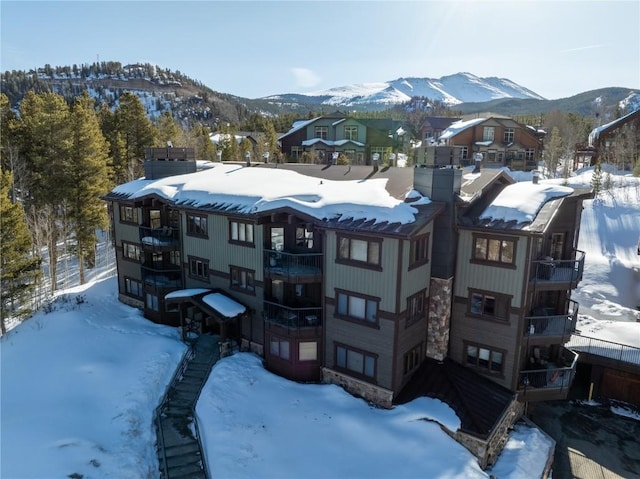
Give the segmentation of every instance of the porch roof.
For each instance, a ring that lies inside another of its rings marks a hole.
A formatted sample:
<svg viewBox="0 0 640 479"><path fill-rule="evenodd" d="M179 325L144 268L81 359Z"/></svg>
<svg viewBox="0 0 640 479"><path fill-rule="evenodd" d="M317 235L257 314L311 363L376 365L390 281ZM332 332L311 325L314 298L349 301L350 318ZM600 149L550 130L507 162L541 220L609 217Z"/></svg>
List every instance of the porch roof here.
<svg viewBox="0 0 640 479"><path fill-rule="evenodd" d="M233 318L245 312L246 308L232 299L220 293L213 293L207 295L202 298L202 301L218 312L219 314L228 318Z"/></svg>

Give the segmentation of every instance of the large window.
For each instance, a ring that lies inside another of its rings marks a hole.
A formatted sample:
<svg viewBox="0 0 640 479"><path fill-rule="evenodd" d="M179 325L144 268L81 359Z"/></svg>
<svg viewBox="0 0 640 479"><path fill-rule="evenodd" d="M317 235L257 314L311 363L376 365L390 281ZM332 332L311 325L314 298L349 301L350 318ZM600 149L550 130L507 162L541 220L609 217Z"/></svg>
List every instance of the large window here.
<svg viewBox="0 0 640 479"><path fill-rule="evenodd" d="M194 278L208 281L209 277L209 260L195 257L189 256L189 275Z"/></svg>
<svg viewBox="0 0 640 479"><path fill-rule="evenodd" d="M376 363L377 359L376 355L360 350L353 349L343 345L336 345L335 351L336 357L336 367L367 378L375 378L376 374Z"/></svg>
<svg viewBox="0 0 640 479"><path fill-rule="evenodd" d="M483 130L483 141L492 141L494 140L495 132L495 127L484 127Z"/></svg>
<svg viewBox="0 0 640 479"><path fill-rule="evenodd" d="M512 267L515 263L516 240L509 238L492 237L481 235L474 235L473 244L473 260L479 262L485 262L504 266L508 265Z"/></svg>
<svg viewBox="0 0 640 479"><path fill-rule="evenodd" d="M468 148L467 146L464 146L460 147L460 160L467 160L469 157L468 152Z"/></svg>
<svg viewBox="0 0 640 479"><path fill-rule="evenodd" d="M290 358L290 344L288 340L284 340L277 338L272 337L270 341L270 354L274 356L278 357L282 359L289 360Z"/></svg>
<svg viewBox="0 0 640 479"><path fill-rule="evenodd" d="M315 129L315 138L325 139L325 141L328 137L328 127L326 126L316 126Z"/></svg>
<svg viewBox="0 0 640 479"><path fill-rule="evenodd" d="M367 265L379 267L381 260L381 240L371 240L342 236L338 236L338 256L337 260L340 262L353 262L362 265Z"/></svg>
<svg viewBox="0 0 640 479"><path fill-rule="evenodd" d="M122 242L123 250L123 257L128 260L132 261L141 262L141 250L140 245L124 241Z"/></svg>
<svg viewBox="0 0 640 479"><path fill-rule="evenodd" d="M494 374L503 374L504 351L491 349L489 347L472 343L465 343L464 348L467 364Z"/></svg>
<svg viewBox="0 0 640 479"><path fill-rule="evenodd" d="M254 278L254 271L242 268L232 266L230 269L231 283L231 289L238 290L244 292L251 293L255 293Z"/></svg>
<svg viewBox="0 0 640 479"><path fill-rule="evenodd" d="M127 223L131 223L138 224L138 210L136 207L124 205L120 205L119 209L120 215L120 222Z"/></svg>
<svg viewBox="0 0 640 479"><path fill-rule="evenodd" d="M306 227L300 226L296 228L296 246L299 248L312 249L314 245L314 235L312 230Z"/></svg>
<svg viewBox="0 0 640 479"><path fill-rule="evenodd" d="M426 290L423 290L407 298L407 310L406 325L407 327L424 318L426 314L427 303Z"/></svg>
<svg viewBox="0 0 640 479"><path fill-rule="evenodd" d="M421 363L424 357L423 352L423 345L424 344L420 343L405 354L403 360L403 374L405 375L415 370Z"/></svg>
<svg viewBox="0 0 640 479"><path fill-rule="evenodd" d="M146 293L146 299L145 304L147 309L150 310L155 311L159 311L159 305L158 296L148 293Z"/></svg>
<svg viewBox="0 0 640 479"><path fill-rule="evenodd" d="M535 149L533 148L529 148L525 149L525 160L529 162L531 162L535 160Z"/></svg>
<svg viewBox="0 0 640 479"><path fill-rule="evenodd" d="M125 292L126 294L137 298L143 298L143 287L141 282L127 277L124 278Z"/></svg>
<svg viewBox="0 0 640 479"><path fill-rule="evenodd" d="M504 142L507 143L513 143L514 141L515 136L515 132L514 128L505 128L504 131Z"/></svg>
<svg viewBox="0 0 640 479"><path fill-rule="evenodd" d="M254 245L254 225L250 223L241 222L237 221L230 221L229 226L230 226L229 237L231 242L240 243L246 245Z"/></svg>
<svg viewBox="0 0 640 479"><path fill-rule="evenodd" d="M429 234L425 234L415 238L411 240L410 247L410 254L409 269L422 265L428 262L429 240Z"/></svg>
<svg viewBox="0 0 640 479"><path fill-rule="evenodd" d="M469 290L468 314L479 317L483 319L492 319L504 321L508 320L511 298L512 296L477 290Z"/></svg>
<svg viewBox="0 0 640 479"><path fill-rule="evenodd" d="M195 236L207 237L208 233L207 222L207 215L187 214L186 218L187 224L187 234Z"/></svg>
<svg viewBox="0 0 640 479"><path fill-rule="evenodd" d="M340 291L336 291L336 297L337 301L336 314L340 318L359 321L373 325L378 323L377 315L379 299L377 299Z"/></svg>
<svg viewBox="0 0 640 479"><path fill-rule="evenodd" d="M344 129L344 139L347 140L352 140L356 141L358 138L358 130L357 126L345 126Z"/></svg>

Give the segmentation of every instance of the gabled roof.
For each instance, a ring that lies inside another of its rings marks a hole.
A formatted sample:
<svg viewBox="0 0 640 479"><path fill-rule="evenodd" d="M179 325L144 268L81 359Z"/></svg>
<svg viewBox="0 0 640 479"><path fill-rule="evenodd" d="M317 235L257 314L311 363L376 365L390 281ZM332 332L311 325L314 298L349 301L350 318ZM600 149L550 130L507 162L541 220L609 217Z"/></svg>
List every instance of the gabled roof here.
<svg viewBox="0 0 640 479"><path fill-rule="evenodd" d="M601 126L594 128L590 133L588 139L588 143L589 147L595 146L600 136L607 134L616 129L631 121L636 118L640 118L640 109L639 109L613 121Z"/></svg>
<svg viewBox="0 0 640 479"><path fill-rule="evenodd" d="M319 138L313 138L308 140L304 140L301 144L304 146L311 146L317 143L321 143L330 146L342 146L348 143L351 143L355 145L361 147L365 147L364 143L359 142L354 140L349 140L345 139L341 140L327 140Z"/></svg>
<svg viewBox="0 0 640 479"><path fill-rule="evenodd" d="M477 125L487 120L486 118L475 118L475 119L463 121L458 121L453 123L444 131L440 137L441 140L449 139L468 129Z"/></svg>
<svg viewBox="0 0 640 479"><path fill-rule="evenodd" d="M278 137L278 141L302 129L316 121L320 119L320 117L318 117L313 119L296 121L293 124L291 129L285 133Z"/></svg>
<svg viewBox="0 0 640 479"><path fill-rule="evenodd" d="M515 398L514 394L505 388L459 364L447 358L442 362L427 358L412 376L410 381L403 389L394 401L398 404L403 404L419 397L430 397L439 399L451 407L459 418L461 431L483 439L487 439Z"/></svg>

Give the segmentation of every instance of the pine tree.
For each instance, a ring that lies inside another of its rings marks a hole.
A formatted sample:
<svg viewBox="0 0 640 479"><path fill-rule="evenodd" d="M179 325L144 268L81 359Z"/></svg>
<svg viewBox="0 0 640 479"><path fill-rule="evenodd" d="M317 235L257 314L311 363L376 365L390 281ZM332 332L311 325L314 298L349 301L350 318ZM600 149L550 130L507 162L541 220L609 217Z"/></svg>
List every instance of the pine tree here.
<svg viewBox="0 0 640 479"><path fill-rule="evenodd" d="M597 198L602 189L602 170L600 162L598 161L593 172L591 182L591 186L594 192L595 197Z"/></svg>
<svg viewBox="0 0 640 479"><path fill-rule="evenodd" d="M108 217L105 205L100 196L107 193L111 185L108 164L108 145L101 131L94 107L94 102L85 91L82 97L77 97L72 105L70 119L71 133L71 146L69 156L69 189L66 202L68 219L76 240L76 254L79 261L79 275L81 284L85 283L85 261L92 265L95 260L96 229L106 229L108 225Z"/></svg>
<svg viewBox="0 0 640 479"><path fill-rule="evenodd" d="M115 164L116 183L128 182L139 177L143 174L143 163L145 155L145 148L154 145L154 129L152 123L147 117L145 109L140 100L135 94L126 91L119 99L119 106L116 111L116 127L124 148L124 157L121 164Z"/></svg>
<svg viewBox="0 0 640 479"><path fill-rule="evenodd" d="M165 111L158 119L156 122L156 146L163 147L167 146L170 142L174 146L184 146L185 142L184 137L184 132L175 121L169 112Z"/></svg>
<svg viewBox="0 0 640 479"><path fill-rule="evenodd" d="M27 227L24 211L21 204L9 201L9 193L12 187L12 175L2 169L0 180L0 273L1 295L0 328L3 335L6 331L5 321L10 317L23 317L28 315L31 311L27 301L29 295L33 290L40 273L40 258L31 255L32 245L32 238Z"/></svg>

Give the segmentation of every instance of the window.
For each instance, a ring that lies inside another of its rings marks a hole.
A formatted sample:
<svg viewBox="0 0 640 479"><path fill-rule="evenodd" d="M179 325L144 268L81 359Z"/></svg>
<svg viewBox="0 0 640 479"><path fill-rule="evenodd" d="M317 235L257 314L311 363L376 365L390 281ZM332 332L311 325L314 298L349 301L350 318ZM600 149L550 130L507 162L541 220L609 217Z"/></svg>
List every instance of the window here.
<svg viewBox="0 0 640 479"><path fill-rule="evenodd" d="M230 241L243 244L250 245L254 245L254 225L250 223L247 223L235 221L230 221Z"/></svg>
<svg viewBox="0 0 640 479"><path fill-rule="evenodd" d="M296 227L296 246L300 248L312 249L314 245L314 235L312 230L305 227Z"/></svg>
<svg viewBox="0 0 640 479"><path fill-rule="evenodd" d="M371 324L377 324L377 318L378 304L379 300L362 296L357 296L352 293L340 292L336 293L337 302L336 315L344 319L348 319L360 321Z"/></svg>
<svg viewBox="0 0 640 479"><path fill-rule="evenodd" d="M143 287L141 282L127 277L124 278L125 289L125 293L130 296L138 298L143 298Z"/></svg>
<svg viewBox="0 0 640 479"><path fill-rule="evenodd" d="M122 243L123 251L123 257L129 260L139 262L141 261L141 250L140 245L123 241Z"/></svg>
<svg viewBox="0 0 640 479"><path fill-rule="evenodd" d="M202 280L209 280L209 260L189 256L189 273L191 277Z"/></svg>
<svg viewBox="0 0 640 479"><path fill-rule="evenodd" d="M488 153L487 158L488 162L496 163L496 150L489 150Z"/></svg>
<svg viewBox="0 0 640 479"><path fill-rule="evenodd" d="M509 313L511 302L511 296L502 294L478 290L469 290L468 314L479 317L483 319L495 319L503 321L508 321Z"/></svg>
<svg viewBox="0 0 640 479"><path fill-rule="evenodd" d="M491 372L489 373L502 374L503 370L504 351L493 350L488 347L470 343L465 343L466 364Z"/></svg>
<svg viewBox="0 0 640 479"><path fill-rule="evenodd" d="M359 350L352 349L342 345L336 345L335 353L336 355L336 365L337 367L368 378L375 378L376 366L376 355Z"/></svg>
<svg viewBox="0 0 640 479"><path fill-rule="evenodd" d="M149 210L149 225L152 229L156 229L161 227L161 214L160 210L155 209L153 210Z"/></svg>
<svg viewBox="0 0 640 479"><path fill-rule="evenodd" d="M291 154L292 158L296 159L300 159L304 151L303 147L299 146L292 146L291 149Z"/></svg>
<svg viewBox="0 0 640 479"><path fill-rule="evenodd" d="M158 312L159 310L158 296L148 293L146 293L146 300L145 304L147 309Z"/></svg>
<svg viewBox="0 0 640 479"><path fill-rule="evenodd" d="M299 342L299 361L317 361L317 342L314 341L310 342Z"/></svg>
<svg viewBox="0 0 640 479"><path fill-rule="evenodd" d="M187 214L187 234L195 236L207 237L208 233L207 222L207 215Z"/></svg>
<svg viewBox="0 0 640 479"><path fill-rule="evenodd" d="M526 161L534 161L535 159L535 149L533 148L527 148L525 151L525 157Z"/></svg>
<svg viewBox="0 0 640 479"><path fill-rule="evenodd" d="M325 139L325 141L328 137L328 127L326 126L316 126L315 129L315 138Z"/></svg>
<svg viewBox="0 0 640 479"><path fill-rule="evenodd" d="M231 280L231 287L232 289L250 293L254 293L255 289L254 282L254 271L236 267L231 266L230 270Z"/></svg>
<svg viewBox="0 0 640 479"><path fill-rule="evenodd" d="M338 241L339 245L338 252L338 260L344 262L356 262L376 266L380 265L380 249L381 241L371 241L364 239L359 239L350 237L338 236Z"/></svg>
<svg viewBox="0 0 640 479"><path fill-rule="evenodd" d="M504 238L498 238L478 235L474 235L474 241L473 260L480 262L490 262L499 265L514 265L515 261L515 256L516 240Z"/></svg>
<svg viewBox="0 0 640 479"><path fill-rule="evenodd" d="M405 327L407 327L424 318L425 317L427 304L426 297L426 290L423 290L407 298L407 316L406 320Z"/></svg>
<svg viewBox="0 0 640 479"><path fill-rule="evenodd" d="M504 152L500 151L498 152L497 153L497 162L499 163L503 163L504 161Z"/></svg>
<svg viewBox="0 0 640 479"><path fill-rule="evenodd" d="M289 360L290 358L290 345L289 341L285 340L280 340L282 339L272 337L270 341L270 354L274 356L278 357L282 359Z"/></svg>
<svg viewBox="0 0 640 479"><path fill-rule="evenodd" d="M484 127L483 130L483 141L493 141L494 139L495 131L495 127Z"/></svg>
<svg viewBox="0 0 640 479"><path fill-rule="evenodd" d="M181 260L180 251L170 251L169 254L169 260L170 264L178 266L181 266Z"/></svg>
<svg viewBox="0 0 640 479"><path fill-rule="evenodd" d="M284 228L280 227L272 227L270 232L271 240L271 249L277 251L284 251Z"/></svg>
<svg viewBox="0 0 640 479"><path fill-rule="evenodd" d="M422 343L413 348L404 355L403 364L403 374L405 375L413 371L419 366L422 361L423 357L423 352L422 354L423 347Z"/></svg>
<svg viewBox="0 0 640 479"><path fill-rule="evenodd" d="M127 223L133 223L138 224L138 209L132 206L120 205L119 209L120 213L120 222Z"/></svg>
<svg viewBox="0 0 640 479"><path fill-rule="evenodd" d="M410 252L409 269L428 263L429 235L430 234L425 234L412 239L410 245Z"/></svg>
<svg viewBox="0 0 640 479"><path fill-rule="evenodd" d="M463 146L461 147L460 148L460 160L467 160L468 158L468 148L467 146Z"/></svg>
<svg viewBox="0 0 640 479"><path fill-rule="evenodd" d="M507 143L512 143L514 140L515 136L515 132L514 128L505 128L504 133L504 142Z"/></svg>
<svg viewBox="0 0 640 479"><path fill-rule="evenodd" d="M345 126L344 129L344 139L347 140L352 140L356 141L358 138L358 128L355 126Z"/></svg>

